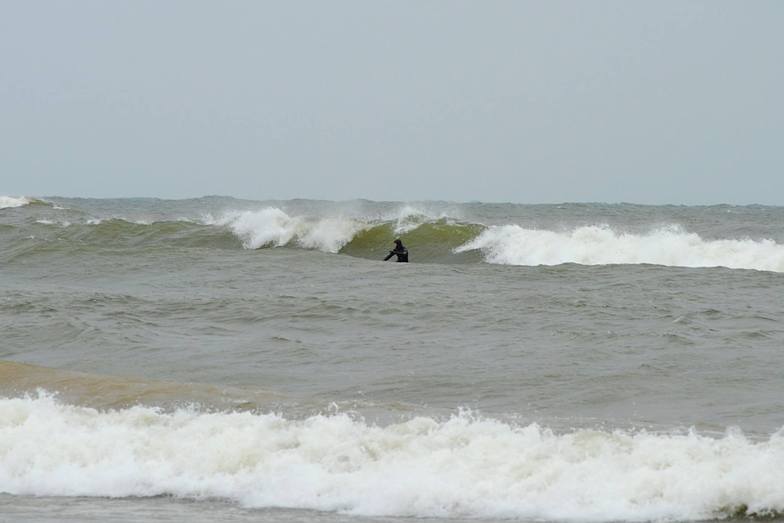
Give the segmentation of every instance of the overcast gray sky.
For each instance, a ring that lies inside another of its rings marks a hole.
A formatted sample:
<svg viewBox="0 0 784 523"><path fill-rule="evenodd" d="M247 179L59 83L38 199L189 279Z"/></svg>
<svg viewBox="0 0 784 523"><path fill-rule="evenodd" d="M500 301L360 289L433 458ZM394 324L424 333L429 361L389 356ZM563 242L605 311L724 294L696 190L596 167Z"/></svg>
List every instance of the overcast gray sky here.
<svg viewBox="0 0 784 523"><path fill-rule="evenodd" d="M657 203L784 203L784 1L376 1L74 1L0 0L0 195L31 195L188 197L215 194L249 198L290 198L406 200L426 199L537 202L590 201Z"/></svg>

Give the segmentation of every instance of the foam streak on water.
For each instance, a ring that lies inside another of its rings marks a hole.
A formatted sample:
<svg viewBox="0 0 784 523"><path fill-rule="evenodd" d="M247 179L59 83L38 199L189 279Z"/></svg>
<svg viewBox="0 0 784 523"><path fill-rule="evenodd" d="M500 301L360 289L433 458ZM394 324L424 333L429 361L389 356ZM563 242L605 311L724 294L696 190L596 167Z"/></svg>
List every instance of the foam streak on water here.
<svg viewBox="0 0 784 523"><path fill-rule="evenodd" d="M519 427L460 414L442 422L422 417L384 427L370 425L346 415L315 416L295 421L276 414L214 413L180 410L168 414L144 407L105 412L65 405L45 396L0 400L0 491L14 494L124 497L168 494L190 498L219 497L235 500L246 506L306 508L369 515L503 517L577 521L612 520L705 519L745 509L756 514L784 511L784 438L776 433L766 441L751 442L736 430L716 439L692 433L658 434L580 430L558 435L535 424Z"/></svg>

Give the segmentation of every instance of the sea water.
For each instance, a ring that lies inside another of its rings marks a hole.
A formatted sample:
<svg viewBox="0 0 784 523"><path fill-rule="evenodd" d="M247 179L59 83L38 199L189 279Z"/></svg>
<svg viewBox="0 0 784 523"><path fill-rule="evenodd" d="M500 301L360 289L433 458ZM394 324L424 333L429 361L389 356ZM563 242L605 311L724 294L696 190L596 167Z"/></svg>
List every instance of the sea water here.
<svg viewBox="0 0 784 523"><path fill-rule="evenodd" d="M429 202L254 201L215 197L187 200L38 198L0 197L0 521L463 521L684 521L781 517L784 497L784 207L724 206L703 207L588 204L536 205ZM409 247L411 264L381 262L397 236Z"/></svg>

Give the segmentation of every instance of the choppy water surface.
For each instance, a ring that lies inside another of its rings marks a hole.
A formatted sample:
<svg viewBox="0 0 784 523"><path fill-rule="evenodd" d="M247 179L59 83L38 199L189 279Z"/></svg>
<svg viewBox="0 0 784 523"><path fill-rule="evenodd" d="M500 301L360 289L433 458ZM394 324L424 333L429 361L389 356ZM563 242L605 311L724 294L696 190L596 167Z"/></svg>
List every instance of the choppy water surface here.
<svg viewBox="0 0 784 523"><path fill-rule="evenodd" d="M0 519L46 521L54 519L140 521L149 519L211 521L360 521L366 518L507 519L575 521L695 520L778 515L784 510L784 297L784 207L700 207L581 204L545 205L285 201L257 202L214 197L179 201L2 197L0 211L0 493ZM412 264L379 262L399 235L410 249Z"/></svg>

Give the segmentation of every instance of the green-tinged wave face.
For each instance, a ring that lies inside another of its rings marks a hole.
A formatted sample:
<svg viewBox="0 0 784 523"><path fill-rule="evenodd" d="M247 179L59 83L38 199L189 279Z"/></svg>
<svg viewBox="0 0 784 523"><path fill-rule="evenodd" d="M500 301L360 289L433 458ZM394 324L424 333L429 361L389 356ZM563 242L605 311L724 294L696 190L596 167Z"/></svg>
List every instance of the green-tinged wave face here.
<svg viewBox="0 0 784 523"><path fill-rule="evenodd" d="M484 229L482 225L453 223L443 219L437 221L424 223L409 231L397 234L394 223L384 223L359 232L339 251L344 254L371 259L383 259L394 246L393 239L400 238L409 251L411 261L441 263L461 263L482 261L477 251L458 253L453 253L454 249L476 237Z"/></svg>
<svg viewBox="0 0 784 523"><path fill-rule="evenodd" d="M75 221L30 218L21 220L13 225L2 224L0 231L6 243L4 257L7 261L45 254L85 252L123 252L128 249L147 251L190 247L222 249L262 249L280 247L323 251L368 259L382 260L394 246L393 240L400 237L408 248L412 262L451 263L469 263L482 261L478 251L455 253L456 248L477 237L486 228L476 224L463 224L444 219L427 221L426 217L402 227L399 221L369 222L347 219L317 219L291 218L283 214L262 212L231 217L223 221L201 222L183 220L136 222L118 218L94 220L75 215Z"/></svg>
<svg viewBox="0 0 784 523"><path fill-rule="evenodd" d="M149 246L164 245L199 247L230 248L236 248L239 244L236 238L223 229L184 221L166 221L147 224L130 222L120 219L114 219L91 225L65 228L65 234L76 240L88 243L100 243L104 245L110 245L116 242L124 246Z"/></svg>
<svg viewBox="0 0 784 523"><path fill-rule="evenodd" d="M221 249L234 249L241 248L241 243L231 232L222 228L186 222L159 222L147 224L130 222L120 219L112 219L97 223L35 223L0 227L0 233L6 246L2 254L5 261L18 260L37 255L100 252L124 252L130 249L137 251L168 250L180 247L197 247Z"/></svg>

